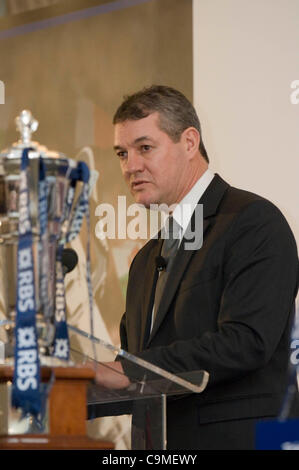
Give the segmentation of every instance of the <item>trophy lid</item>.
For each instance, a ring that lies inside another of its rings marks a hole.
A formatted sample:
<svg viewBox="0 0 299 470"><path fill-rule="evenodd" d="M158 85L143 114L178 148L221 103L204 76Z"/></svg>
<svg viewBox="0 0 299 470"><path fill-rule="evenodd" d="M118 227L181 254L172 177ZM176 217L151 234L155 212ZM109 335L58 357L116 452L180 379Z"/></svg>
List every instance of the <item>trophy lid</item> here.
<svg viewBox="0 0 299 470"><path fill-rule="evenodd" d="M0 156L8 158L20 158L21 151L26 147L30 147L32 148L44 157L52 159L58 158L66 159L65 155L59 152L55 151L50 151L44 146L32 140L32 134L37 130L39 123L33 116L30 110L22 110L20 114L16 117L15 121L17 130L20 134L20 138L17 142L13 143L11 147L2 151L0 154Z"/></svg>
<svg viewBox="0 0 299 470"><path fill-rule="evenodd" d="M39 124L37 120L33 118L32 113L28 110L25 110L21 111L20 115L16 117L15 121L16 123L17 129L20 133L21 138L20 141L23 145L29 146L31 142L31 136L37 129Z"/></svg>

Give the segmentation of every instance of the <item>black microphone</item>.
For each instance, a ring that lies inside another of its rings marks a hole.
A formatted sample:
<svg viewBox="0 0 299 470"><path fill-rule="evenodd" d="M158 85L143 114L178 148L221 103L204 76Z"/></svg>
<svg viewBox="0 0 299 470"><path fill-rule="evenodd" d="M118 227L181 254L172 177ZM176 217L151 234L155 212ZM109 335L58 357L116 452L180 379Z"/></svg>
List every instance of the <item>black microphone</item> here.
<svg viewBox="0 0 299 470"><path fill-rule="evenodd" d="M62 259L63 271L64 275L68 273L74 269L78 262L78 258L77 254L74 249L68 248L64 248L62 254Z"/></svg>
<svg viewBox="0 0 299 470"><path fill-rule="evenodd" d="M155 262L157 271L161 271L166 270L167 264L167 262L165 258L160 255L155 258Z"/></svg>

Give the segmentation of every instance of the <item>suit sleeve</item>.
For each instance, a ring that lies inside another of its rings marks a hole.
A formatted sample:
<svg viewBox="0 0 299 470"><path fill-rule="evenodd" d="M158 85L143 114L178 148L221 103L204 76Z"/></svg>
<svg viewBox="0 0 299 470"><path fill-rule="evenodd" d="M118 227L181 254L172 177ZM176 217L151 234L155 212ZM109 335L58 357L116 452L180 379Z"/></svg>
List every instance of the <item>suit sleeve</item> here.
<svg viewBox="0 0 299 470"><path fill-rule="evenodd" d="M128 349L127 335L126 328L126 313L124 313L121 319L119 331L120 331L120 334L121 348L125 350L126 352Z"/></svg>
<svg viewBox="0 0 299 470"><path fill-rule="evenodd" d="M121 318L119 330L121 346L121 349L128 351L128 342L126 324L126 313L125 311ZM131 271L136 259L136 256L138 256L138 252L133 259L129 269L129 273L128 274L130 278L130 275ZM120 360L122 359L118 356L117 356L116 360Z"/></svg>
<svg viewBox="0 0 299 470"><path fill-rule="evenodd" d="M226 242L224 270L223 274L224 282L218 316L218 331L206 332L201 336L185 340L178 340L167 346L150 348L136 355L173 373L202 369L207 370L210 374L209 383L214 385L223 381L236 379L250 371L263 367L271 359L286 328L297 290L298 257L295 240L286 221L278 209L267 201L256 201L248 206L237 216Z"/></svg>

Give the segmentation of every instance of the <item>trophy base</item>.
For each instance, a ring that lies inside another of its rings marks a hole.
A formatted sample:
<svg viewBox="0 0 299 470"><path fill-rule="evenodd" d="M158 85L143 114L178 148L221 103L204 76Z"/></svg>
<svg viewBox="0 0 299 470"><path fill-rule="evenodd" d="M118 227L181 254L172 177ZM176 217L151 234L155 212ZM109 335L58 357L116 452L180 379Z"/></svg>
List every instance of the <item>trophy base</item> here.
<svg viewBox="0 0 299 470"><path fill-rule="evenodd" d="M0 365L0 436L8 436L34 434L35 435L80 435L84 436L86 431L87 405L86 389L88 384L94 377L94 371L89 367L62 362L62 365L48 366L41 366L42 387L47 388L48 396L44 413L38 423L33 417L28 415L23 418L21 410L12 407L11 402L13 371L13 365Z"/></svg>
<svg viewBox="0 0 299 470"><path fill-rule="evenodd" d="M48 404L46 405L46 409L42 421L37 428L35 420L30 416L22 416L22 411L11 406L12 384L13 373L8 380L9 372L14 369L14 348L12 344L0 341L0 367L3 374L8 374L7 380L3 380L0 373L0 435L18 435L39 433L40 434L45 434L49 432L49 415ZM55 368L66 369L70 367L74 367L75 363L71 360L67 361L43 353L47 352L44 347L39 347L39 356L41 368L46 368L49 370L54 370ZM46 393L46 382L40 385L43 389L44 393Z"/></svg>
<svg viewBox="0 0 299 470"><path fill-rule="evenodd" d="M11 404L12 398L12 376L10 380L2 381L0 377L0 436L5 435L9 435L40 434L45 434L49 433L49 408L47 403L43 416L37 426L36 420L30 415L23 416L22 411L13 407ZM41 357L40 359L42 368L46 367L48 369L60 368L65 368L73 367L75 364L71 361L63 361L54 357ZM5 376L14 368L14 359L8 358L0 367ZM44 381L41 385L43 393L47 393L47 385Z"/></svg>
<svg viewBox="0 0 299 470"><path fill-rule="evenodd" d="M22 410L14 408L11 404L12 385L11 381L7 381L9 382L0 383L0 408L1 412L0 421L0 436L7 435L22 435L30 433L35 434L36 431L42 434L48 433L49 429L48 420L48 409L46 410L42 429L36 430L34 428L34 421L31 415L22 416Z"/></svg>
<svg viewBox="0 0 299 470"><path fill-rule="evenodd" d="M89 367L80 365L69 366L49 368L44 365L41 370L42 379L47 382L54 373L55 380L49 394L46 419L47 425L43 431L33 432L30 426L30 417L28 422L17 420L17 411L10 406L10 396L8 392L13 374L13 368L8 366L0 366L0 422L0 449L12 450L16 449L37 450L85 450L114 449L114 443L96 440L86 435L87 405L86 391L88 383L94 378L94 371ZM15 420L9 422L9 416Z"/></svg>

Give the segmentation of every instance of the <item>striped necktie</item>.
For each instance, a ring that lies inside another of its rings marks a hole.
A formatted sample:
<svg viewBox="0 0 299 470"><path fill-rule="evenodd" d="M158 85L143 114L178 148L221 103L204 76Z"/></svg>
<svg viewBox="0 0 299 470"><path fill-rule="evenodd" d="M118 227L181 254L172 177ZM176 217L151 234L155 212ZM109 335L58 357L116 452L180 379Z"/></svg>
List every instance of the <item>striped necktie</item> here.
<svg viewBox="0 0 299 470"><path fill-rule="evenodd" d="M165 239L164 239L161 251L161 257L163 257L166 263L166 269L160 270L158 279L156 285L154 304L153 313L153 317L152 326L153 326L159 306L163 293L167 279L171 270L176 253L179 246L180 240L180 227L179 225L171 215L166 223L165 228Z"/></svg>

